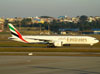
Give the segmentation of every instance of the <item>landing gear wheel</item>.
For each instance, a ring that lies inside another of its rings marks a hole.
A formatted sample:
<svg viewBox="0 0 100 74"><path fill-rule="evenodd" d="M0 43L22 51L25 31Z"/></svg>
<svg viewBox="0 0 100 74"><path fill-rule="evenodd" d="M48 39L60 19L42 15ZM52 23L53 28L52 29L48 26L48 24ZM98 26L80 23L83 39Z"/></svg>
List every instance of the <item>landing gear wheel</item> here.
<svg viewBox="0 0 100 74"><path fill-rule="evenodd" d="M54 48L56 47L52 44L48 44L47 47L50 48Z"/></svg>

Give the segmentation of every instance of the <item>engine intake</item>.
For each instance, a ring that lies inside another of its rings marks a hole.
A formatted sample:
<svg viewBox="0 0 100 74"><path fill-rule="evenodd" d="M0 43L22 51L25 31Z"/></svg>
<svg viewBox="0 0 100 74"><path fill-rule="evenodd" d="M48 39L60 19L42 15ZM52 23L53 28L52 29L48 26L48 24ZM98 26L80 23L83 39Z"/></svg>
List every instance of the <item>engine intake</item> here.
<svg viewBox="0 0 100 74"><path fill-rule="evenodd" d="M61 41L56 41L55 43L54 41L54 46L60 47L63 46L63 45Z"/></svg>

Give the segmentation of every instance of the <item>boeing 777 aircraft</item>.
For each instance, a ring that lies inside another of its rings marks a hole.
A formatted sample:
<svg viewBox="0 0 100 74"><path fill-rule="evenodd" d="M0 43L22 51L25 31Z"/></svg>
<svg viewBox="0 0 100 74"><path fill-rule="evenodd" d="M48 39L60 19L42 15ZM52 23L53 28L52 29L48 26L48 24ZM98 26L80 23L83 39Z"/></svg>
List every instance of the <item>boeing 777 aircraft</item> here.
<svg viewBox="0 0 100 74"><path fill-rule="evenodd" d="M74 44L86 44L93 45L99 42L100 41L96 39L96 38L88 36L42 36L38 35L34 36L27 36L21 35L15 27L10 23L8 24L9 26L9 28L11 32L12 36L13 37L9 37L9 39L16 41L27 43L33 43L42 44L40 43L44 44L42 43L47 44L51 44L56 47L60 47L66 44L66 45L69 44L67 45Z"/></svg>

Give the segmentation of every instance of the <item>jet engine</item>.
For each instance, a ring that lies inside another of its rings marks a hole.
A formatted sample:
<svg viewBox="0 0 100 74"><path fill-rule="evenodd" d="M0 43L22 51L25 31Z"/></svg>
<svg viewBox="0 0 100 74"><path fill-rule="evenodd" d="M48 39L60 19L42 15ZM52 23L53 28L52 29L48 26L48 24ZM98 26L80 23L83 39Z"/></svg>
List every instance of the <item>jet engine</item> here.
<svg viewBox="0 0 100 74"><path fill-rule="evenodd" d="M54 46L60 47L63 46L63 45L61 41L56 41L55 43L54 41Z"/></svg>

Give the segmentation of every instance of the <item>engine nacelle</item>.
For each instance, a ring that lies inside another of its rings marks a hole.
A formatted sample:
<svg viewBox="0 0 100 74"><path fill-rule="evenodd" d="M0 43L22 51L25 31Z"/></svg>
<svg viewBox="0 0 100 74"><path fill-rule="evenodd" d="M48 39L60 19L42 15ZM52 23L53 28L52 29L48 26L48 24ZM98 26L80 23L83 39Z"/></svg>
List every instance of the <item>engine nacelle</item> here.
<svg viewBox="0 0 100 74"><path fill-rule="evenodd" d="M54 46L60 47L63 46L63 45L61 41L56 41L55 43L54 41Z"/></svg>

